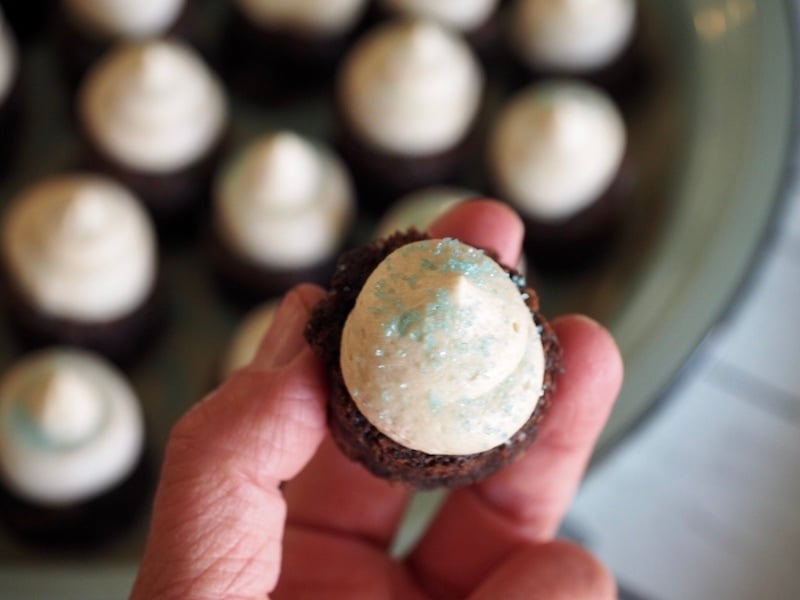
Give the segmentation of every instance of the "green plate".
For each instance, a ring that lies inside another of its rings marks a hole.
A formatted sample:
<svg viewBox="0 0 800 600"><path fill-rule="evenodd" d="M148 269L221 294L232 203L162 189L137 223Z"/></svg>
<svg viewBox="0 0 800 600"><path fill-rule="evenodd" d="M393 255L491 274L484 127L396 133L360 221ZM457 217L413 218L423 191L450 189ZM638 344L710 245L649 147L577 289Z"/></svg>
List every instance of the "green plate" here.
<svg viewBox="0 0 800 600"><path fill-rule="evenodd" d="M632 141L640 179L622 242L604 266L574 280L541 282L548 315L580 309L608 324L617 338L626 361L626 384L598 449L602 453L620 439L654 406L685 362L730 303L748 273L782 195L794 125L793 105L794 65L791 25L795 17L789 3L748 0L685 0L681 2L644 2L648 38L654 51L654 86L645 106L633 114ZM165 252L163 264L176 321L148 363L131 373L151 427L150 444L159 456L172 422L208 388L219 357L238 315L220 304L195 247ZM147 526L141 521L132 533L91 554L51 557L18 546L0 534L0 598L110 599L127 597ZM24 183L42 174L68 166L77 152L65 95L52 87L56 76L45 52L35 52L24 59L33 79L27 89L49 91L31 94L30 112L38 116L26 141L15 178L0 189L3 202ZM264 114L253 107L237 106L237 138L241 141L271 126L282 125L325 138L330 132L330 115L311 104ZM401 549L409 543L439 496L420 495L397 546ZM13 359L13 346L0 342L0 358L4 366ZM0 320L0 341L7 338Z"/></svg>

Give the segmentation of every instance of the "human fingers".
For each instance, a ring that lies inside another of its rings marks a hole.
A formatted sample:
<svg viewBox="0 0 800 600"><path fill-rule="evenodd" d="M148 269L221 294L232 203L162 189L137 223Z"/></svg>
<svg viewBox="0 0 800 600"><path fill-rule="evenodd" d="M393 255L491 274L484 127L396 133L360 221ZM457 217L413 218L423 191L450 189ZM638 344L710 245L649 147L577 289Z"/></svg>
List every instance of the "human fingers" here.
<svg viewBox="0 0 800 600"><path fill-rule="evenodd" d="M375 477L359 464L351 462L340 453L332 440L327 439L305 470L284 488L289 508L288 519L291 524L360 537L384 547L388 546L402 517L410 497L410 491L407 487L390 483ZM467 243L496 251L504 263L515 264L519 255L524 230L519 217L508 207L495 201L478 200L462 203L449 210L432 225L430 233L436 236L458 238Z"/></svg>
<svg viewBox="0 0 800 600"><path fill-rule="evenodd" d="M516 550L469 596L469 600L493 600L499 598L506 600L614 600L617 596L616 582L607 568L583 548L570 542L559 540L540 544L524 545Z"/></svg>
<svg viewBox="0 0 800 600"><path fill-rule="evenodd" d="M595 444L621 386L623 368L619 352L610 334L599 325L584 317L571 316L555 320L553 324L562 346L565 374L557 380L558 387L549 410L531 447L519 460L500 472L473 486L457 490L450 495L425 535L409 557L408 563L429 586L440 595L465 593L481 580L521 542L539 542L551 540L578 485Z"/></svg>
<svg viewBox="0 0 800 600"><path fill-rule="evenodd" d="M303 331L312 307L324 293L318 287L298 286L286 296L251 365L239 371L180 419L171 433L156 496L148 541L131 598L165 598L264 597L275 585L280 567L282 538L286 509L279 487L281 481L292 477L307 463L324 437L327 389L323 368L304 341Z"/></svg>

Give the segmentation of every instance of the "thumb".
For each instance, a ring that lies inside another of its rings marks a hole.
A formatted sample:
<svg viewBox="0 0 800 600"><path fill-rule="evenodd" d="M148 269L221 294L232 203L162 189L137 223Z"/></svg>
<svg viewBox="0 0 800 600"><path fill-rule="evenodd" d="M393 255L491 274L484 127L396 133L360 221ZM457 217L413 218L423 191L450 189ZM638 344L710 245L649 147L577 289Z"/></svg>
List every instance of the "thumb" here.
<svg viewBox="0 0 800 600"><path fill-rule="evenodd" d="M288 292L251 366L241 370L179 420L170 436L154 505L150 534L131 598L263 598L278 581L286 506L279 488L281 481L292 478L313 456L326 431L325 403L327 392L324 370L303 339L303 331L313 306L323 294L322 289L305 284Z"/></svg>

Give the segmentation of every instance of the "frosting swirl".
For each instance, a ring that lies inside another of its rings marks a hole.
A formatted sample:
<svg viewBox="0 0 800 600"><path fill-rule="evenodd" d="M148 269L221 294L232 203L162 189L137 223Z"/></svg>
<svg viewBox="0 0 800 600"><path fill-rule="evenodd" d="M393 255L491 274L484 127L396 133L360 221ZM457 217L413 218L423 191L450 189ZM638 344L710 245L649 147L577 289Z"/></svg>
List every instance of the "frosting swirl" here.
<svg viewBox="0 0 800 600"><path fill-rule="evenodd" d="M353 27L362 15L367 5L367 0L297 0L287 1L261 0L235 0L239 8L253 21L265 27L334 34L346 31Z"/></svg>
<svg viewBox="0 0 800 600"><path fill-rule="evenodd" d="M90 498L112 487L130 472L141 455L144 436L144 424L137 398L124 377L108 363L96 355L72 349L57 348L31 355L14 364L0 381L0 470L12 489L25 498L46 505L64 505Z"/></svg>
<svg viewBox="0 0 800 600"><path fill-rule="evenodd" d="M323 262L341 245L352 223L355 208L350 177L341 162L328 150L293 133L284 131L265 136L244 149L224 171L215 188L215 202L217 226L220 235L244 256L257 263L287 269L311 266Z"/></svg>
<svg viewBox="0 0 800 600"><path fill-rule="evenodd" d="M430 454L461 455L482 452L504 443L528 421L541 397L544 374L544 353L539 333L517 286L500 266L481 251L452 239L422 241L403 246L388 256L368 278L343 328L340 363L345 384L359 410L377 429L399 444Z"/></svg>
<svg viewBox="0 0 800 600"><path fill-rule="evenodd" d="M605 192L619 171L627 145L626 127L620 112L607 94L587 84L565 80L555 80L529 87L511 100L498 117L489 145L489 156L494 178L508 199L524 214L538 219L555 222L569 218L588 206Z"/></svg>
<svg viewBox="0 0 800 600"><path fill-rule="evenodd" d="M498 0L437 0L433 3L429 0L382 0L383 4L390 10L398 14L425 18L437 21L445 25L461 31L469 31L478 27L487 21L498 6Z"/></svg>
<svg viewBox="0 0 800 600"><path fill-rule="evenodd" d="M365 141L386 151L410 155L433 154L450 148L464 138L475 118L482 97L483 74L470 49L459 36L436 24L420 20L401 20L380 27L363 39L347 58L340 76L339 91L342 108L348 121Z"/></svg>
<svg viewBox="0 0 800 600"><path fill-rule="evenodd" d="M108 37L127 39L140 39L164 34L174 24L185 4L185 0L65 0L65 6L77 20L88 28Z"/></svg>
<svg viewBox="0 0 800 600"><path fill-rule="evenodd" d="M83 174L55 176L36 184L14 199L6 214L3 226L2 248L7 270L20 291L43 312L53 316L93 322L108 321L128 314L143 302L155 284L156 262L155 236L149 219L132 194L116 183L103 177Z"/></svg>
<svg viewBox="0 0 800 600"><path fill-rule="evenodd" d="M200 159L221 138L227 119L226 99L220 84L198 55L186 45L168 41L152 41L143 43L124 45L111 52L88 75L80 94L80 113L90 136L102 150L117 161L133 169L161 173L181 169Z"/></svg>

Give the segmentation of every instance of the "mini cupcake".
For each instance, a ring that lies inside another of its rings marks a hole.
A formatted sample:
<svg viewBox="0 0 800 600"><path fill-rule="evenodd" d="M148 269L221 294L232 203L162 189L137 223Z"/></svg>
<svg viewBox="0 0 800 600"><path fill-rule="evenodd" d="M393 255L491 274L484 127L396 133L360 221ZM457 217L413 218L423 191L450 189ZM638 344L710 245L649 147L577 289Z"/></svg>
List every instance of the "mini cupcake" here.
<svg viewBox="0 0 800 600"><path fill-rule="evenodd" d="M331 393L328 408L329 427L335 441L347 456L364 464L373 474L420 488L465 485L492 474L519 456L531 442L548 405L560 364L560 348L552 330L538 310L538 299L520 276L503 268L484 252L452 239L427 239L425 235L407 231L345 254L340 260L330 293L315 308L306 330L307 340L328 367Z"/></svg>
<svg viewBox="0 0 800 600"><path fill-rule="evenodd" d="M458 35L432 22L417 20L402 20L380 26L361 41L345 61L338 81L339 141L345 159L352 167L361 192L360 196L367 209L381 210L402 194L429 185L448 182L455 178L469 155L471 135L474 131L483 91L483 73L471 50Z"/></svg>
<svg viewBox="0 0 800 600"><path fill-rule="evenodd" d="M160 319L160 306L156 289L157 256L152 225L135 197L119 185L103 177L85 174L55 176L30 187L14 199L7 210L2 225L2 261L6 290L5 297L12 324L24 346L35 347L55 342L86 347L120 361L136 356L156 330Z"/></svg>
<svg viewBox="0 0 800 600"><path fill-rule="evenodd" d="M13 151L18 139L18 135L20 111L19 58L14 38L3 19L2 13L0 11L0 167L6 167L11 160Z"/></svg>
<svg viewBox="0 0 800 600"><path fill-rule="evenodd" d="M399 231L405 231L411 228L424 232L440 216L455 204L467 199L480 197L481 194L463 188L443 186L432 186L408 194L399 199L382 217L375 229L374 238L383 238Z"/></svg>
<svg viewBox="0 0 800 600"><path fill-rule="evenodd" d="M359 0L237 0L231 5L231 16L225 46L228 55L226 70L236 89L256 98L283 99L311 89L330 80L340 59L351 45L362 25L368 1Z"/></svg>
<svg viewBox="0 0 800 600"><path fill-rule="evenodd" d="M49 549L104 541L133 525L151 490L151 473L144 454L145 429L138 399L123 375L98 356L73 349L55 348L30 355L14 364L0 380L0 519L9 530L24 541L44 545Z"/></svg>
<svg viewBox="0 0 800 600"><path fill-rule="evenodd" d="M513 51L527 75L526 79L557 76L583 77L621 97L637 84L637 80L641 78L638 44L634 43L638 36L637 0L595 0L588 2L580 0L517 0L512 7L510 41Z"/></svg>
<svg viewBox="0 0 800 600"><path fill-rule="evenodd" d="M152 41L144 43L123 45L114 50L90 71L82 85L79 98L79 117L88 152L89 163L95 169L108 174L128 186L141 198L159 223L186 222L185 216L207 200L212 176L221 154L228 122L227 104L223 88L199 56L187 46L170 41Z"/></svg>
<svg viewBox="0 0 800 600"><path fill-rule="evenodd" d="M438 0L434 2L427 0L379 0L383 10L390 14L434 20L463 34L479 55L483 57L491 54L499 38L501 26L500 12L501 0Z"/></svg>
<svg viewBox="0 0 800 600"><path fill-rule="evenodd" d="M621 218L623 205L631 190L631 167L627 158L627 131L622 115L610 97L599 89L584 83L562 80L531 86L514 97L498 116L489 145L490 168L499 197L509 202L522 216L526 223L525 243L531 259L539 266L547 269L580 265L587 259L596 258L612 238Z"/></svg>
<svg viewBox="0 0 800 600"><path fill-rule="evenodd" d="M212 244L212 259L222 284L235 297L248 303L280 294L293 285L305 281L326 281L332 272L334 258L343 246L353 223L355 206L350 177L341 162L325 147L289 132L279 132L260 138L239 152L222 171L215 185Z"/></svg>
<svg viewBox="0 0 800 600"><path fill-rule="evenodd" d="M59 54L71 83L76 84L92 64L117 43L141 40L172 35L185 35L187 31L188 4L186 0L61 0L59 18L55 21L57 42L59 46Z"/></svg>
<svg viewBox="0 0 800 600"><path fill-rule="evenodd" d="M225 379L235 371L248 365L255 356L261 341L271 325L280 303L278 299L265 302L251 310L238 325L231 339L221 367L221 379Z"/></svg>

